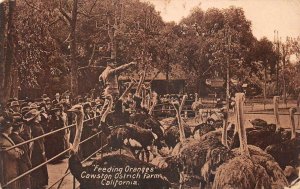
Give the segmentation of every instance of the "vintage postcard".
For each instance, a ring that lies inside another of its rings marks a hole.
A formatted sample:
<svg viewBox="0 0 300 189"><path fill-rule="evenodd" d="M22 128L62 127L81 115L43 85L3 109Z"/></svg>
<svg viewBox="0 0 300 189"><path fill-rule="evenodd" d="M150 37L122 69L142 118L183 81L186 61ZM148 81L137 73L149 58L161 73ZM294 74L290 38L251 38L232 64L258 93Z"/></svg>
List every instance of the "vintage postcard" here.
<svg viewBox="0 0 300 189"><path fill-rule="evenodd" d="M184 189L299 189L300 141L300 0L59 0L0 0L0 189L103 189Z"/></svg>

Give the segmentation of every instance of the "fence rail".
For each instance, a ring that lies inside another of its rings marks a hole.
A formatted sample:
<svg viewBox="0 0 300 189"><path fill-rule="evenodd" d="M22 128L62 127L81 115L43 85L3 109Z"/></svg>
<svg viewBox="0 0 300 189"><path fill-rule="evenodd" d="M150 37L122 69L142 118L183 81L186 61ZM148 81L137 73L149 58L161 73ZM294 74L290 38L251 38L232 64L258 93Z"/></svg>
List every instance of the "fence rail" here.
<svg viewBox="0 0 300 189"><path fill-rule="evenodd" d="M8 148L2 149L0 149L0 157L4 154L3 153L13 149L19 147L23 145L37 140L56 133L63 130L70 128L75 126L77 124L72 124L62 128L58 129L42 135L23 142L15 145ZM71 149L72 148L68 148L50 159L35 167L31 169L11 180L3 184L1 187L6 187L12 183L20 179L36 170L62 155L70 151ZM81 144L93 138L102 133L102 131L100 131L82 141L78 144ZM97 116L92 118L84 120L84 122L90 121L100 117L101 116ZM3 166L1 166L1 170L2 176L4 175L3 172L4 174ZM0 158L1 160L1 165L5 165L3 163L3 158ZM1 181L3 181L3 178L1 178Z"/></svg>

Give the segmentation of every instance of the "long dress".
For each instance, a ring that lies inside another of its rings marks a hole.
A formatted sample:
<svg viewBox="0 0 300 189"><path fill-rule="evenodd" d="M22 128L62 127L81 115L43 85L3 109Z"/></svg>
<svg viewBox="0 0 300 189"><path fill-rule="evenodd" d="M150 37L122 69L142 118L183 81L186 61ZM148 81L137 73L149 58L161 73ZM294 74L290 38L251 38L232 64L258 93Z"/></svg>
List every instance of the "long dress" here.
<svg viewBox="0 0 300 189"><path fill-rule="evenodd" d="M49 159L57 155L63 151L64 151L64 139L65 131L63 130L46 137L47 144L46 147L46 157ZM61 117L53 116L52 116L48 124L48 129L49 127L50 131L54 131L58 129L60 129L64 127L64 122L62 118ZM63 159L64 156L62 155L52 161L52 163L54 163L58 161Z"/></svg>
<svg viewBox="0 0 300 189"><path fill-rule="evenodd" d="M84 116L84 120L86 120L83 125L82 140L80 141L82 141L90 137L98 132L97 124L96 126L93 118L93 115L91 114L85 114ZM98 136L96 136L81 144L81 148L82 156L83 158L87 158L89 156L94 152L97 150L97 146ZM90 119L92 120L88 120Z"/></svg>
<svg viewBox="0 0 300 189"><path fill-rule="evenodd" d="M32 167L35 167L45 162L46 161L45 150L44 142L44 138L40 138L42 139L35 140L33 144L32 155L31 157ZM49 177L48 176L47 165L45 165L32 172L31 177L32 175L32 189L40 189L44 186L48 185L48 181ZM28 124L31 125L32 131L32 137L34 138L40 136L44 134L44 131L42 127L39 123L35 122L32 122Z"/></svg>

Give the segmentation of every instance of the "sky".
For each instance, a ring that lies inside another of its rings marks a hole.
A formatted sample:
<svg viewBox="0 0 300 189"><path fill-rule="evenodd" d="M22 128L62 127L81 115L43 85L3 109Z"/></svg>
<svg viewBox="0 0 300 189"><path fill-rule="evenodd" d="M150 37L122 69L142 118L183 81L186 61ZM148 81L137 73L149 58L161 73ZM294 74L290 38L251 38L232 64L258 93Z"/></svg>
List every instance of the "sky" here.
<svg viewBox="0 0 300 189"><path fill-rule="evenodd" d="M242 7L245 13L246 18L252 22L252 31L254 35L258 40L265 36L272 41L274 40L274 30L278 30L278 34L284 41L287 36L292 37L296 37L300 36L300 0L141 0L147 2L149 2L155 5L156 10L161 12L161 15L164 21L174 21L178 23L182 18L188 16L190 12L194 7L199 6L204 10L214 7L222 9L223 8L227 8L230 6Z"/></svg>

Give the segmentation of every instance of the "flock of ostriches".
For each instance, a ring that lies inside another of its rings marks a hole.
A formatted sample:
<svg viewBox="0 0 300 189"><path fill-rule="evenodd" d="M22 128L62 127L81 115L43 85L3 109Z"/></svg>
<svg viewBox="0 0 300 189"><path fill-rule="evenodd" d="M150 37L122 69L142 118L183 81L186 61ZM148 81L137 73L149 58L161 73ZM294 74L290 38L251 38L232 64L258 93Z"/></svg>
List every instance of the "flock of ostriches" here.
<svg viewBox="0 0 300 189"><path fill-rule="evenodd" d="M299 188L298 175L300 139L296 134L294 115L296 108L290 108L290 130L281 128L279 124L268 124L265 120L257 119L251 121L252 127L245 127L243 107L245 98L244 93L236 93L236 104L235 115L236 120L234 124L228 122L228 113L221 109L222 124L210 121L202 123L195 127L193 131L183 120L180 113L186 99L184 95L182 102L171 102L177 112L176 117L163 119L159 121L147 111L140 111L131 115L129 119L125 118L116 106L111 112L113 107L112 98L109 98L108 106L101 119L101 127L107 138L108 147L111 152L105 153L103 157L93 161L92 165L104 166L123 166L144 167L155 168L155 172L160 174L160 178L140 179L138 186L117 186L116 188L200 188L227 189L259 189ZM82 188L109 188L96 179L84 180L79 176L83 170L93 169L95 166L82 166L77 154L83 123L83 111L81 105L75 105L69 111L75 113L77 118L76 133L73 145L73 154L68 161L71 172L80 183ZM108 119L115 123L120 125L108 125ZM113 103L117 106L121 103Z"/></svg>

